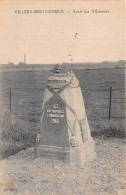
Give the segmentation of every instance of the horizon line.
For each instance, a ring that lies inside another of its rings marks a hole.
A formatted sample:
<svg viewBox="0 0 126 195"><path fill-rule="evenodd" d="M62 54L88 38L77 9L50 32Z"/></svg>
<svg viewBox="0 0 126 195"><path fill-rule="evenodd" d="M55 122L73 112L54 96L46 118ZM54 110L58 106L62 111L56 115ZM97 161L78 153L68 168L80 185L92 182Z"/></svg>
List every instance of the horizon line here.
<svg viewBox="0 0 126 195"><path fill-rule="evenodd" d="M92 63L96 64L97 63L115 63L123 61L126 63L126 60L111 61L105 60L103 61L99 61L95 62L91 61L85 62L64 62L61 64L65 64L63 63L68 64L85 64L88 63L86 64ZM29 64L33 65L37 64L38 65L50 65L53 64L51 65L55 64L53 65L58 64L60 63L25 63L27 62L23 63L25 62L20 62L17 64L13 63L15 62L10 62L8 63L0 63L0 65L11 65L9 64L14 65L24 64L29 65Z"/></svg>

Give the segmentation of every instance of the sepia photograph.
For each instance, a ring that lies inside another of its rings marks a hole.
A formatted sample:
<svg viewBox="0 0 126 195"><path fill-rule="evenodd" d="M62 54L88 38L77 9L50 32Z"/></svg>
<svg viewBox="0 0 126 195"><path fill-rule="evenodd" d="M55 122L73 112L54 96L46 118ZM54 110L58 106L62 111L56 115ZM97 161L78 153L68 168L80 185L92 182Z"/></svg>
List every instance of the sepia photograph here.
<svg viewBox="0 0 126 195"><path fill-rule="evenodd" d="M0 195L113 195L126 195L126 131L125 127L126 123L125 119L126 113L125 70L126 65L125 54L125 1L121 0L101 0L97 1L73 0L52 0L48 1L42 0L34 1L36 0L1 0L0 3Z"/></svg>

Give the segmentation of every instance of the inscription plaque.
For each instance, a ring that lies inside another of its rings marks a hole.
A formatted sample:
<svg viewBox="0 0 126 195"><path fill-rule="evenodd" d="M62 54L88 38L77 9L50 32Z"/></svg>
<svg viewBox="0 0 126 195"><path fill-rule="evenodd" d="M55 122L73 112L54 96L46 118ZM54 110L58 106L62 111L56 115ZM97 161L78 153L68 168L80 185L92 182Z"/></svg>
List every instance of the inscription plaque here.
<svg viewBox="0 0 126 195"><path fill-rule="evenodd" d="M40 144L45 145L64 147L69 147L68 132L67 122L66 111L66 107L57 97L53 96L52 98L47 101L44 107L44 114L43 119L41 124L42 124L40 142Z"/></svg>

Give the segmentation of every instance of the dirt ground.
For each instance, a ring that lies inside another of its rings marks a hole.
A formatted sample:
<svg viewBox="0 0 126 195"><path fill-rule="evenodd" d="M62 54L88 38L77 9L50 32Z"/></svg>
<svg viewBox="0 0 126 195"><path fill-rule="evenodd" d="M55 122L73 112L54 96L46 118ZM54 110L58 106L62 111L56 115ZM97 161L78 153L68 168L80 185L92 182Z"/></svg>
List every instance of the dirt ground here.
<svg viewBox="0 0 126 195"><path fill-rule="evenodd" d="M126 178L125 176L126 172L125 161L126 163L125 146L125 142L123 139L119 139L105 138L100 137L95 139L95 144L96 158L90 162L86 162L83 166L81 165L71 165L56 161L45 160L38 158L33 160L33 148L22 151L15 155L11 156L8 158L0 161L0 195L13 194L19 194L23 195L28 194L33 194L35 195L40 194L45 195L52 194L63 195L67 194L76 195L126 195ZM13 187L11 191L10 189L9 191L8 182L12 182Z"/></svg>

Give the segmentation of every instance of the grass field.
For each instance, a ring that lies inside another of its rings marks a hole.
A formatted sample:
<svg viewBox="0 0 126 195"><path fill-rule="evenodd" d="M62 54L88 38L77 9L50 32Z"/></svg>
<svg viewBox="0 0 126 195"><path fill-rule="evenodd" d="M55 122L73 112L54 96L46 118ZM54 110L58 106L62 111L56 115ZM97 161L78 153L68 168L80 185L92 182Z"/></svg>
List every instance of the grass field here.
<svg viewBox="0 0 126 195"><path fill-rule="evenodd" d="M81 70L76 70L74 71L80 83L85 103L86 110L89 123L91 129L92 135L102 135L109 136L124 137L125 121L125 68L110 68L108 69L103 69ZM44 90L46 87L46 83L47 79L50 74L49 72L41 71L18 71L16 72L0 72L0 104L4 111L9 113L10 107L10 100L11 102L11 121L15 120L14 124L15 123L20 123L22 127L22 132L23 134L23 129L27 128L28 133L35 134L39 130L40 126L41 107L43 100ZM110 85L112 88L112 98L111 121L108 120L109 112L109 93ZM11 101L10 98L10 87L11 89ZM4 137L7 137L8 134L5 133ZM30 146L26 142L26 146ZM10 139L14 139L11 136ZM20 129L19 127L15 128ZM21 136L21 140L23 139ZM4 116L1 117L5 118ZM14 127L11 128L14 129Z"/></svg>

